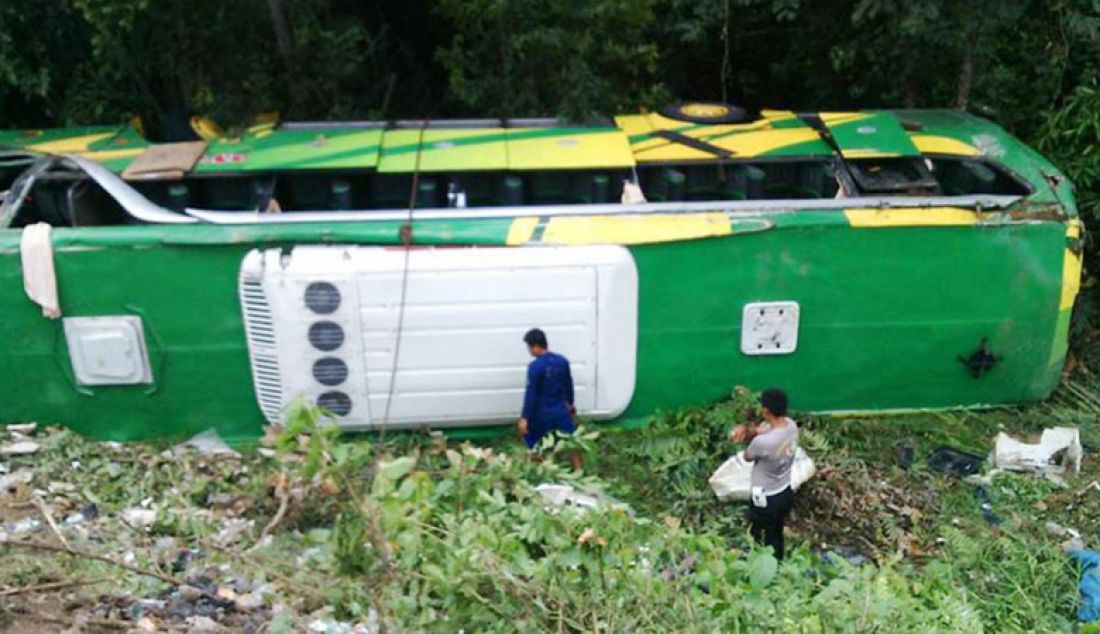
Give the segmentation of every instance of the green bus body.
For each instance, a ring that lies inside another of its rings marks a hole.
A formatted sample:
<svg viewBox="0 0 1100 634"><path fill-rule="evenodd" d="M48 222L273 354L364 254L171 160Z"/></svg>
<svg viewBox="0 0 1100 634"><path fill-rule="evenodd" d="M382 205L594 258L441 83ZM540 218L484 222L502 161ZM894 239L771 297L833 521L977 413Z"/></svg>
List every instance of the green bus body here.
<svg viewBox="0 0 1100 634"><path fill-rule="evenodd" d="M720 400L735 385L787 388L793 408L803 411L867 411L1007 404L1044 399L1058 383L1066 353L1068 328L1080 273L1079 230L1069 184L1046 161L992 125L980 123L981 134L995 134L1001 152L995 161L1027 182L1034 192L1002 210L898 204L888 209L824 209L807 200L785 208L739 209L726 213L729 231L679 235L625 240L638 274L637 372L633 398L619 420L638 421L657 411ZM76 384L61 321L46 319L24 292L19 229L0 229L0 327L8 339L0 351L0 421L60 423L95 438L122 440L184 437L212 427L229 440L260 436L265 420L257 404L238 290L240 262L252 249L308 244L403 245L402 220L377 221L303 223L148 225L53 228L53 244L57 283L65 316L136 315L142 318L153 382L146 385L90 387ZM415 220L410 233L413 246L474 245L525 249L562 239L559 234L522 231L520 214L506 216ZM742 308L747 302L797 300L801 313L798 349L790 355L747 356L739 350ZM602 242L598 234L577 242ZM684 212L685 223L699 214Z"/></svg>

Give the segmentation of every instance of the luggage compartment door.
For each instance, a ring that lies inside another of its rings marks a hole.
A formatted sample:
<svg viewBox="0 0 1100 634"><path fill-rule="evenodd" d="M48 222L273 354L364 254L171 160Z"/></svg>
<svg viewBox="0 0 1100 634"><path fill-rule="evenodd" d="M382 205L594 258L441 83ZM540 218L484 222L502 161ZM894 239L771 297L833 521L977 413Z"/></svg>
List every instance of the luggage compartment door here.
<svg viewBox="0 0 1100 634"><path fill-rule="evenodd" d="M325 407L347 428L393 428L465 426L506 422L519 417L529 356L521 336L531 327L546 331L551 349L570 359L578 411L584 417L611 419L625 410L633 394L636 369L638 281L630 251L620 246L489 248L401 248L345 246L302 246L289 250L256 250L246 255L241 268L241 293L258 400L268 419L275 422L288 402L301 397Z"/></svg>

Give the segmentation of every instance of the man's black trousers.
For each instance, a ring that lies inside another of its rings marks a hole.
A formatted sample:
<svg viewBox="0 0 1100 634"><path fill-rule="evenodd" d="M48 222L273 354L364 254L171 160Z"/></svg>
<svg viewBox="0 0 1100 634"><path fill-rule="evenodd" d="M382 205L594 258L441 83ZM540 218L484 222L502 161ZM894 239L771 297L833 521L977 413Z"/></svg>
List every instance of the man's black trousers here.
<svg viewBox="0 0 1100 634"><path fill-rule="evenodd" d="M776 558L781 561L784 557L784 547L783 528L785 520L793 506L793 491L788 487L782 491L767 497L765 507L757 507L750 502L749 513L751 536L759 543L772 547Z"/></svg>

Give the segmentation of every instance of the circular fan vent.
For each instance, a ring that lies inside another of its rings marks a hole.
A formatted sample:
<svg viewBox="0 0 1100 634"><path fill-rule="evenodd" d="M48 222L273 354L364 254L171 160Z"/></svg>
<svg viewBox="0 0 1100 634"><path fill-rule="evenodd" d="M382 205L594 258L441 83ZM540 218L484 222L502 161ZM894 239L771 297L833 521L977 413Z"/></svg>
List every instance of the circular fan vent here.
<svg viewBox="0 0 1100 634"><path fill-rule="evenodd" d="M311 325L308 332L308 337L311 344L316 349L327 352L335 350L343 344L345 337L344 332L340 325L334 322L328 321L320 321Z"/></svg>
<svg viewBox="0 0 1100 634"><path fill-rule="evenodd" d="M338 416L347 416L350 412L352 408L352 403L350 397L343 392L337 391L329 391L319 396L317 400L317 405Z"/></svg>
<svg viewBox="0 0 1100 634"><path fill-rule="evenodd" d="M323 385L330 386L335 386L344 382L348 375L348 368L345 363L341 359L333 357L326 357L318 360L313 364L312 373L314 378Z"/></svg>
<svg viewBox="0 0 1100 634"><path fill-rule="evenodd" d="M339 290L332 284L328 282L313 282L307 288L305 292L305 303L310 310L317 314L325 315L333 313L339 308L341 301L341 296Z"/></svg>

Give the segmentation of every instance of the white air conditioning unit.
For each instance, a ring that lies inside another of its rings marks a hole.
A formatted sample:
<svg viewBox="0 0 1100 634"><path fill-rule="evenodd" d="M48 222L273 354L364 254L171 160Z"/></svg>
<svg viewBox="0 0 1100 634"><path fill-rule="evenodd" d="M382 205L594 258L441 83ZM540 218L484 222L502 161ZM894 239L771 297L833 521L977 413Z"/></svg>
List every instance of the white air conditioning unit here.
<svg viewBox="0 0 1100 634"><path fill-rule="evenodd" d="M638 277L630 251L620 246L417 248L412 249L358 246L299 246L290 250L272 249L250 251L242 262L239 287L258 403L269 422L278 423L287 404L300 397L329 409L349 429L467 426L515 421L521 409L529 356L521 337L532 326L546 331L551 349L570 359L579 414L596 419L615 418L627 408L633 395L636 370Z"/></svg>

